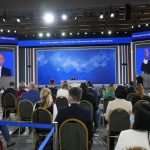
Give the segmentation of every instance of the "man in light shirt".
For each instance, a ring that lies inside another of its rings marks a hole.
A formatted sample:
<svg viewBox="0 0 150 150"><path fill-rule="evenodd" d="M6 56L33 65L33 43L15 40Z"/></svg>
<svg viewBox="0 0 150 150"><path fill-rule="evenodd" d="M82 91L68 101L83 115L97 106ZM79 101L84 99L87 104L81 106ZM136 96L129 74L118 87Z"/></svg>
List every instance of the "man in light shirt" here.
<svg viewBox="0 0 150 150"><path fill-rule="evenodd" d="M11 70L3 66L3 65L5 61L4 55L2 54L0 54L0 77L7 76L11 76L12 74L11 75Z"/></svg>

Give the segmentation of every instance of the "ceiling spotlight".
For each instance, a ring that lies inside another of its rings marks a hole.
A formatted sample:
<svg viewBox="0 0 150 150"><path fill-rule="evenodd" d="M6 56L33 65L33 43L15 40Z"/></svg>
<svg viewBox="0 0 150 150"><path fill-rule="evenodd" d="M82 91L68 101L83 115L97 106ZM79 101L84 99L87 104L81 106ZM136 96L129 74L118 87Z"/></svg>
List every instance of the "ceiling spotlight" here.
<svg viewBox="0 0 150 150"><path fill-rule="evenodd" d="M108 33L110 36L112 33L112 31L109 30Z"/></svg>
<svg viewBox="0 0 150 150"><path fill-rule="evenodd" d="M142 25L138 25L139 29L141 26Z"/></svg>
<svg viewBox="0 0 150 150"><path fill-rule="evenodd" d="M81 34L79 33L78 31L77 35Z"/></svg>
<svg viewBox="0 0 150 150"><path fill-rule="evenodd" d="M49 37L50 37L50 33L47 33L46 36Z"/></svg>
<svg viewBox="0 0 150 150"><path fill-rule="evenodd" d="M14 33L18 32L16 31L15 29Z"/></svg>
<svg viewBox="0 0 150 150"><path fill-rule="evenodd" d="M62 32L61 35L64 36L67 34L64 32Z"/></svg>
<svg viewBox="0 0 150 150"><path fill-rule="evenodd" d="M125 34L127 33L126 31Z"/></svg>
<svg viewBox="0 0 150 150"><path fill-rule="evenodd" d="M73 18L76 20L77 20L77 17Z"/></svg>
<svg viewBox="0 0 150 150"><path fill-rule="evenodd" d="M71 31L70 34L71 37L73 35Z"/></svg>
<svg viewBox="0 0 150 150"><path fill-rule="evenodd" d="M85 32L85 35L87 35L87 32Z"/></svg>
<svg viewBox="0 0 150 150"><path fill-rule="evenodd" d="M5 18L1 19L4 21L2 22L6 22L6 19Z"/></svg>
<svg viewBox="0 0 150 150"><path fill-rule="evenodd" d="M102 30L101 34L103 35L104 33Z"/></svg>
<svg viewBox="0 0 150 150"><path fill-rule="evenodd" d="M67 20L67 15L63 14L62 16L62 20Z"/></svg>
<svg viewBox="0 0 150 150"><path fill-rule="evenodd" d="M150 24L146 24L147 28L149 25Z"/></svg>
<svg viewBox="0 0 150 150"><path fill-rule="evenodd" d="M112 12L110 15L111 18L114 18L115 16L114 12L113 14Z"/></svg>
<svg viewBox="0 0 150 150"><path fill-rule="evenodd" d="M17 22L20 23L22 21L18 18L17 17Z"/></svg>
<svg viewBox="0 0 150 150"><path fill-rule="evenodd" d="M44 19L46 23L53 23L54 21L54 15L50 13L46 13L44 16Z"/></svg>
<svg viewBox="0 0 150 150"><path fill-rule="evenodd" d="M34 37L36 35L33 34L32 36Z"/></svg>
<svg viewBox="0 0 150 150"><path fill-rule="evenodd" d="M117 34L119 33L118 31Z"/></svg>
<svg viewBox="0 0 150 150"><path fill-rule="evenodd" d="M8 33L10 33L10 30L7 30Z"/></svg>
<svg viewBox="0 0 150 150"><path fill-rule="evenodd" d="M93 33L94 35L96 34L94 33Z"/></svg>
<svg viewBox="0 0 150 150"><path fill-rule="evenodd" d="M0 32L3 32L3 29L1 29Z"/></svg>
<svg viewBox="0 0 150 150"><path fill-rule="evenodd" d="M132 30L134 27L135 26L132 26Z"/></svg>
<svg viewBox="0 0 150 150"><path fill-rule="evenodd" d="M104 15L102 14L98 17L101 19L105 18L104 17Z"/></svg>
<svg viewBox="0 0 150 150"><path fill-rule="evenodd" d="M43 33L39 33L38 35L39 37L43 37Z"/></svg>

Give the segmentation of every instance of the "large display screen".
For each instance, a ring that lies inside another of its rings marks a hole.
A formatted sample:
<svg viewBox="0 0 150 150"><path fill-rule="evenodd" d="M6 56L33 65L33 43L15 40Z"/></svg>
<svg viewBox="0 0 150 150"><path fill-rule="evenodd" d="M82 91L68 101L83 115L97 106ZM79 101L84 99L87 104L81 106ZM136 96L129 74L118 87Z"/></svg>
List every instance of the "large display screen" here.
<svg viewBox="0 0 150 150"><path fill-rule="evenodd" d="M15 56L14 51L8 51L0 50L0 77L10 76L14 76L14 60Z"/></svg>
<svg viewBox="0 0 150 150"><path fill-rule="evenodd" d="M143 73L141 72L149 72L150 68L150 56L149 58L150 52L150 45L149 47L145 47L139 48L137 46L136 51L136 74L139 75ZM147 59L146 57L147 55Z"/></svg>
<svg viewBox="0 0 150 150"><path fill-rule="evenodd" d="M37 80L39 85L43 85L48 84L48 83L50 79L54 79L56 83L56 84L60 84L62 79L63 80L70 80L73 76L77 80L89 80L93 82L95 84L106 84L115 83L115 72L116 74L115 67L116 69L115 58L116 54L115 53L116 48L100 48L86 49L80 48L78 49L63 49L47 50L37 50L36 52L37 66Z"/></svg>

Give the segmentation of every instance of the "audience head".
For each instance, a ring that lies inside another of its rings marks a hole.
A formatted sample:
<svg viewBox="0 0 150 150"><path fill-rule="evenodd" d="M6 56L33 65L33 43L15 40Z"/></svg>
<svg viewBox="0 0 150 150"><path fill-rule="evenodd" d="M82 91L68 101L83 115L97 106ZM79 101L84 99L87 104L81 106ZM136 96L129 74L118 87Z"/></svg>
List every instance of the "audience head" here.
<svg viewBox="0 0 150 150"><path fill-rule="evenodd" d="M80 88L81 88L83 93L88 93L88 87L86 83L81 83Z"/></svg>
<svg viewBox="0 0 150 150"><path fill-rule="evenodd" d="M36 90L36 86L35 83L31 82L30 82L28 86L28 89L31 90Z"/></svg>
<svg viewBox="0 0 150 150"><path fill-rule="evenodd" d="M150 102L142 100L140 101L139 101L135 104L133 108L134 120L133 126L132 128L136 130L145 131L150 131Z"/></svg>
<svg viewBox="0 0 150 150"><path fill-rule="evenodd" d="M50 80L50 85L53 86L55 85L55 81L54 80Z"/></svg>
<svg viewBox="0 0 150 150"><path fill-rule="evenodd" d="M136 90L136 94L141 98L142 101L144 94L144 89L142 85L143 84L137 84L135 90Z"/></svg>
<svg viewBox="0 0 150 150"><path fill-rule="evenodd" d="M51 90L48 88L43 88L40 93L40 97L42 102L41 107L47 108L51 106L53 102L53 99L51 94Z"/></svg>
<svg viewBox="0 0 150 150"><path fill-rule="evenodd" d="M87 82L88 87L94 88L93 83L90 81Z"/></svg>
<svg viewBox="0 0 150 150"><path fill-rule="evenodd" d="M111 84L108 86L108 90L112 92L115 92L115 88L113 84Z"/></svg>
<svg viewBox="0 0 150 150"><path fill-rule="evenodd" d="M130 81L129 84L130 86L134 86L134 82L132 81Z"/></svg>
<svg viewBox="0 0 150 150"><path fill-rule="evenodd" d="M122 86L118 86L116 89L115 94L116 98L121 99L126 99L127 97L128 92L126 88L127 87Z"/></svg>
<svg viewBox="0 0 150 150"><path fill-rule="evenodd" d="M22 80L19 84L19 90L25 89L25 84Z"/></svg>
<svg viewBox="0 0 150 150"><path fill-rule="evenodd" d="M82 90L80 88L76 87L71 87L73 88L69 89L69 100L70 104L75 103L80 103L80 102L82 95Z"/></svg>
<svg viewBox="0 0 150 150"><path fill-rule="evenodd" d="M68 88L68 83L67 82L63 82L62 87L62 89L64 89L68 90L69 86Z"/></svg>
<svg viewBox="0 0 150 150"><path fill-rule="evenodd" d="M14 88L15 84L14 82L10 82L9 85L10 87Z"/></svg>

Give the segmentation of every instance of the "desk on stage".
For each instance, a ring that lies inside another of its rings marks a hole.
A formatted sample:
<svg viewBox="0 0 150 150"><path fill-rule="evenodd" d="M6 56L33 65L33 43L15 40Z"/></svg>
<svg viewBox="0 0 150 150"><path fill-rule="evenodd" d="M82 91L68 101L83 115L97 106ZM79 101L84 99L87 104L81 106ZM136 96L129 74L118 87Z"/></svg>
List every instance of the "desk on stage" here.
<svg viewBox="0 0 150 150"><path fill-rule="evenodd" d="M67 82L69 85L70 86L74 87L78 87L82 84L80 83L85 83L87 81L85 80L67 80ZM63 83L65 81L63 80L60 82Z"/></svg>

